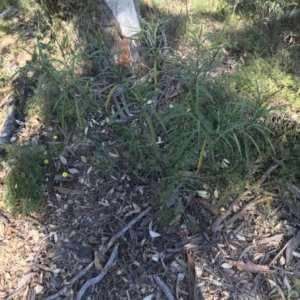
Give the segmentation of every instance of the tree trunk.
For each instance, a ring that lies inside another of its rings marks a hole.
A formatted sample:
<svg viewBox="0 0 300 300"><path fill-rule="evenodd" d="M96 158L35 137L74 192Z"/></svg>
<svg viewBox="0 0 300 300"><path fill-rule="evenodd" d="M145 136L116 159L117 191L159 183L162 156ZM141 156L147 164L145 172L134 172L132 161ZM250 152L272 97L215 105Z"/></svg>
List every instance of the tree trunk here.
<svg viewBox="0 0 300 300"><path fill-rule="evenodd" d="M92 35L101 32L102 40L104 40L115 63L125 67L133 65L140 60L139 47L140 46L139 35L141 31L141 26L140 7L139 0L93 0L86 4L77 0L36 0L43 8L50 20L57 18L74 22L79 32L80 40L90 43L93 38Z"/></svg>
<svg viewBox="0 0 300 300"><path fill-rule="evenodd" d="M140 45L139 36L141 32L140 11L139 0L100 0L100 4L98 8L101 14L101 28L105 36L110 38L107 39L108 46L112 54L114 54L114 59L117 64L124 66L129 66L139 62L140 56L138 49Z"/></svg>

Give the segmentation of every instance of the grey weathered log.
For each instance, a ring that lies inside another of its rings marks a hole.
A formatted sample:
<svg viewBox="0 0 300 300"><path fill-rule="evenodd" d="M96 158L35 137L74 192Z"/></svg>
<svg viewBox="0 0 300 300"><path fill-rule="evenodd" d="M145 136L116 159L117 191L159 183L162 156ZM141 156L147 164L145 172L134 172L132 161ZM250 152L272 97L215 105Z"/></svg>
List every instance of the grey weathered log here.
<svg viewBox="0 0 300 300"><path fill-rule="evenodd" d="M81 300L81 299L86 291L91 285L98 284L106 275L110 269L113 265L118 252L119 244L117 243L114 248L112 252L110 257L101 273L97 276L93 278L88 280L81 288L79 292L76 297L76 300Z"/></svg>

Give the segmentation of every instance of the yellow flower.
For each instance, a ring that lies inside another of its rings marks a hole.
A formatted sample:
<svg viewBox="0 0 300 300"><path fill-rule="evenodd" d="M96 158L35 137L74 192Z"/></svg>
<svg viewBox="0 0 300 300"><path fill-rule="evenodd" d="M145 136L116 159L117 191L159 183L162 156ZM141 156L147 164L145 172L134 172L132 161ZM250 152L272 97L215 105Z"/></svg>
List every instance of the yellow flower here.
<svg viewBox="0 0 300 300"><path fill-rule="evenodd" d="M56 136L55 134L53 137L54 140L57 140L58 138L57 134Z"/></svg>
<svg viewBox="0 0 300 300"><path fill-rule="evenodd" d="M45 165L49 164L49 160L47 159L45 159L44 162L44 164L47 164Z"/></svg>
<svg viewBox="0 0 300 300"><path fill-rule="evenodd" d="M65 179L68 175L68 173L67 172L63 172L62 175Z"/></svg>

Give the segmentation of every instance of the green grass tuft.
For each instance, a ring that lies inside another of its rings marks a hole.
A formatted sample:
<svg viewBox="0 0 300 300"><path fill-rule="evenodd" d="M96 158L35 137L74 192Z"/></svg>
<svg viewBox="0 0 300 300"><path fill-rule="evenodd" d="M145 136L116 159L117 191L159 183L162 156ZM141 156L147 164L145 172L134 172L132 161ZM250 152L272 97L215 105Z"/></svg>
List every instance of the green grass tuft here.
<svg viewBox="0 0 300 300"><path fill-rule="evenodd" d="M43 198L43 165L45 148L41 146L15 146L7 148L8 152L8 166L10 167L10 171L5 180L6 188L5 198L6 204L13 214L27 214L37 210Z"/></svg>

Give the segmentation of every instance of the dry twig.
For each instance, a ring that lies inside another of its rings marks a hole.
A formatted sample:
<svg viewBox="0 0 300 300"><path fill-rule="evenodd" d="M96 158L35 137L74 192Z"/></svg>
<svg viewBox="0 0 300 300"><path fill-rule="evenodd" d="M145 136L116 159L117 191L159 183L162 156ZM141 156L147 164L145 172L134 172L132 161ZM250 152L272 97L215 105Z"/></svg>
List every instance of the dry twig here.
<svg viewBox="0 0 300 300"><path fill-rule="evenodd" d="M80 278L84 275L85 275L88 270L93 266L94 262L92 262L83 269L75 276L69 281L67 281L62 289L56 293L52 295L51 295L44 299L45 300L50 300L58 298L66 292L68 288L69 288Z"/></svg>
<svg viewBox="0 0 300 300"><path fill-rule="evenodd" d="M80 300L83 296L86 290L92 285L99 283L106 275L109 270L112 266L113 264L118 251L119 244L116 244L107 263L106 263L105 267L99 275L93 278L88 280L81 288L76 298L76 300Z"/></svg>
<svg viewBox="0 0 300 300"><path fill-rule="evenodd" d="M159 276L155 275L154 274L154 278L159 286L161 287L166 296L168 300L175 300L175 298L172 294L171 290L169 288L163 281Z"/></svg>
<svg viewBox="0 0 300 300"><path fill-rule="evenodd" d="M261 176L261 178L256 182L260 185L268 178L273 171L277 169L279 165L277 164L276 164L272 166Z"/></svg>

